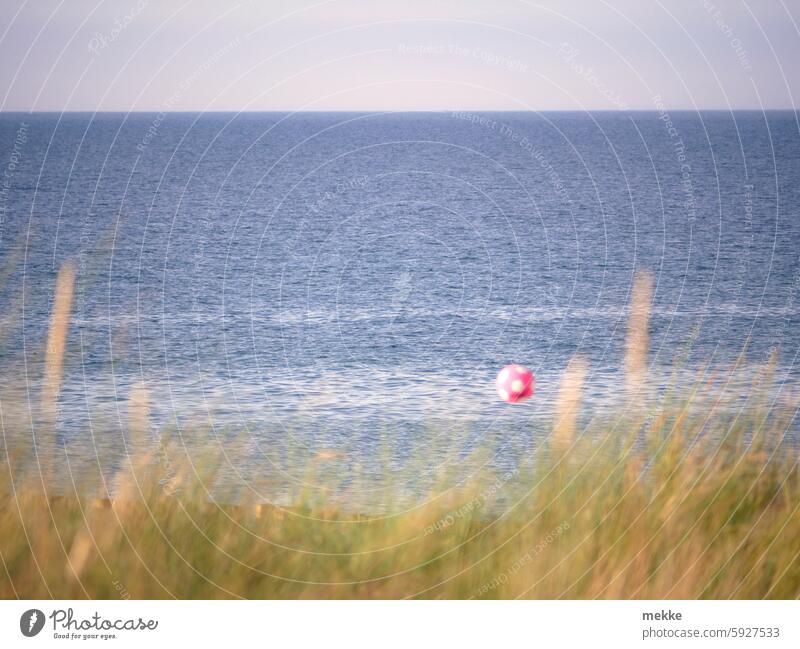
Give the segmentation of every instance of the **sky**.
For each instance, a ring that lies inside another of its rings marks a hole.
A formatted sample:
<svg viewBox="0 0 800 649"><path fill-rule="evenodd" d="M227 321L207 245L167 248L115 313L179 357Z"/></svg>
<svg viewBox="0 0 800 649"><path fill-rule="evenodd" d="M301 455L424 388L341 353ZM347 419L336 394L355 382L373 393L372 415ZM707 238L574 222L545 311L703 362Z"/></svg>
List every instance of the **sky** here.
<svg viewBox="0 0 800 649"><path fill-rule="evenodd" d="M238 2L163 0L1 0L0 15L0 111L168 111L365 110L530 110L725 109L795 108L800 93L800 0L571 0L536 2L520 0L249 0Z"/></svg>

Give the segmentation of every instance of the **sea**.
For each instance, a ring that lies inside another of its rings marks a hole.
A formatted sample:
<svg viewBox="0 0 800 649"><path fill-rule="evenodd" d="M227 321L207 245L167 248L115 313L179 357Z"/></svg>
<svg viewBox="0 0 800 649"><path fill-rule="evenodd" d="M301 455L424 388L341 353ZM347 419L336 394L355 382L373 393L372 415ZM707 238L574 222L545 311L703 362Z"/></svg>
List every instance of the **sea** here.
<svg viewBox="0 0 800 649"><path fill-rule="evenodd" d="M291 452L358 463L383 453L434 460L453 441L525 453L545 439L561 375L574 355L584 355L588 366L581 421L607 416L624 401L624 349L632 287L637 271L653 275L648 368L655 388L689 389L701 381L717 381L746 408L753 378L771 362L775 404L797 395L800 291L800 120L794 111L661 111L596 112L0 113L0 349L4 439L35 437L46 342L57 274L66 264L75 267L76 280L59 396L55 443L71 459L123 458L129 443L130 396L137 384L147 396L149 436L230 450L232 480L265 475ZM533 399L511 406L497 398L493 379L509 362L528 366L537 377Z"/></svg>

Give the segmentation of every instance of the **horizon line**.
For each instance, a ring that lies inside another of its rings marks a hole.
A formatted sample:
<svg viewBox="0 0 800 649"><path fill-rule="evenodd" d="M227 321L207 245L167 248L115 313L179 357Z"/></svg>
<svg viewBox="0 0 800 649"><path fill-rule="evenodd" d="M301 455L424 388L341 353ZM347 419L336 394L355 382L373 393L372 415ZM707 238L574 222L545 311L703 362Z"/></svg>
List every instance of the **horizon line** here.
<svg viewBox="0 0 800 649"><path fill-rule="evenodd" d="M454 113L613 113L617 114L636 113L687 112L693 113L704 112L722 112L726 113L745 112L799 112L797 107L741 107L667 108L663 111L656 108L646 108L612 109L560 109L556 108L540 109L503 109L461 108L439 109L373 109L365 108L343 109L317 109L307 110L285 109L241 110L230 109L208 110L199 109L171 110L148 109L126 110L117 109L103 110L80 109L76 110L36 110L14 109L10 110L0 109L0 115L7 114L159 114L291 114L318 113L392 113L435 113L439 114Z"/></svg>

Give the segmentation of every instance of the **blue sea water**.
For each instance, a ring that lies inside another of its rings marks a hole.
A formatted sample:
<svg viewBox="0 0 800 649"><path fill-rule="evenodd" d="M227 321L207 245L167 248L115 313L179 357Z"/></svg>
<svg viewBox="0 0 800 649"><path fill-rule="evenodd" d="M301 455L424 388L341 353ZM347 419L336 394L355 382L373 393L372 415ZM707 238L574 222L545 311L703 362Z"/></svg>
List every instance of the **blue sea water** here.
<svg viewBox="0 0 800 649"><path fill-rule="evenodd" d="M779 347L776 377L792 387L797 378L800 224L800 126L795 112L452 113L146 114L0 114L0 274L0 347L6 379L35 402L56 272L69 259L77 266L77 284L61 400L59 435L73 453L95 453L98 442L122 436L130 387L139 380L147 385L154 429L171 425L190 438L199 421L222 439L245 437L253 464L282 438L298 440L310 449L334 448L357 454L373 452L386 437L411 450L427 429L445 436L459 428L480 440L532 435L537 417L546 413L567 359L580 352L589 360L587 410L619 392L628 299L636 269L650 270L655 280L649 363L654 377L668 377L680 361L688 381L699 367L729 368L747 345L745 368L763 363ZM498 402L492 386L497 369L510 362L525 363L537 374L537 396L515 408Z"/></svg>

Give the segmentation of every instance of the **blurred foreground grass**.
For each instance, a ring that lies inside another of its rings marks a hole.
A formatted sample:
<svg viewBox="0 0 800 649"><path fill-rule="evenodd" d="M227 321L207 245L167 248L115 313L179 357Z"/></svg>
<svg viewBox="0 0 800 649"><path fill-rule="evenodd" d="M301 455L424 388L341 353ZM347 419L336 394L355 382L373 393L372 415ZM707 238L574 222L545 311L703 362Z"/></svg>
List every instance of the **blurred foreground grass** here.
<svg viewBox="0 0 800 649"><path fill-rule="evenodd" d="M346 494L326 495L320 488L298 493L288 506L242 500L234 504L216 503L209 490L224 462L218 455L191 461L176 443L132 454L102 495L76 484L72 497L47 493L47 474L58 469L56 460L6 447L0 474L0 596L4 598L299 598L800 598L800 479L796 441L786 436L793 428L798 403L786 397L777 402L767 366L758 377L746 405L725 403L714 383L700 378L694 386L673 387L656 402L646 396L646 367L648 279L638 278L629 326L626 374L630 397L623 413L581 429L578 416L587 364L578 357L564 370L550 437L525 461L505 474L491 474L477 456L460 464L458 477L441 474L438 487L409 504L399 497L379 515L347 507ZM42 399L45 431L60 380L59 352L68 299L57 302L47 353L54 355ZM133 431L147 431L147 392L141 385L130 397L130 426ZM309 462L305 483L318 483L320 466L336 474L339 457L334 452ZM4 441L14 421L3 419Z"/></svg>

